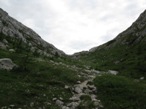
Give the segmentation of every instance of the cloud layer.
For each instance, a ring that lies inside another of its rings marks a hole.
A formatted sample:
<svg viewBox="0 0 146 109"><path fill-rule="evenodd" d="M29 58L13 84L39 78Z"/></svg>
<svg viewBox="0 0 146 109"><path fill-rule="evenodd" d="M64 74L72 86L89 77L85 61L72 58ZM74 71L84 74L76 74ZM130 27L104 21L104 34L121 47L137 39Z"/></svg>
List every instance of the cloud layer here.
<svg viewBox="0 0 146 109"><path fill-rule="evenodd" d="M132 0L134 1L128 0L86 0L22 0L0 0L0 7L4 9L12 16L34 30L44 39L48 42L54 44L58 48L64 51L69 54L80 51L89 49L95 46L97 46L110 40L131 25L134 20L139 16L139 14L143 12L146 6L146 0Z"/></svg>

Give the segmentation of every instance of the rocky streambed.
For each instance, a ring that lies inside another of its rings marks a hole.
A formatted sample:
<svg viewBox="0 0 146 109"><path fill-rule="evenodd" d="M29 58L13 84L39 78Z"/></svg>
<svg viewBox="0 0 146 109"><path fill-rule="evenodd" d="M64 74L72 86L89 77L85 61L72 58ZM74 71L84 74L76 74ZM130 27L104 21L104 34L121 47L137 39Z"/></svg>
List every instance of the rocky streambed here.
<svg viewBox="0 0 146 109"><path fill-rule="evenodd" d="M54 97L54 102L62 109L89 109L90 106L91 108L92 109L102 109L103 107L103 106L97 96L97 90L93 83L93 81L97 74L94 73L89 75L85 75L83 76L87 76L88 79L84 80L86 81L80 82L82 81L77 81L77 83L72 86L70 86L70 87L66 85L65 87L66 89L70 89L72 94L74 95L70 98L69 98L67 103L63 102L63 100L59 99L55 99Z"/></svg>

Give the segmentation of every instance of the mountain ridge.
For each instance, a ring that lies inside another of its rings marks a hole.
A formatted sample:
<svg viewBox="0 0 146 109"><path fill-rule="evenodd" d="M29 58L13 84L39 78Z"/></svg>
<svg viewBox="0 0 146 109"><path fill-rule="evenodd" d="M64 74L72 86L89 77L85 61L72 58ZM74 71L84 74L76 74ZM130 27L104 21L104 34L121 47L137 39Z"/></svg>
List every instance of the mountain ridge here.
<svg viewBox="0 0 146 109"><path fill-rule="evenodd" d="M110 68L121 71L122 72L129 72L128 70L132 71L133 73L128 74L135 77L137 77L137 75L146 75L144 72L146 71L145 67L144 67L146 64L143 60L145 60L146 56L145 57L146 46L145 48L146 36L146 13L146 9L131 26L112 40L102 45L93 48L88 51L74 54L73 57L76 59L83 61L88 64L92 64L93 68L98 69L106 69Z"/></svg>
<svg viewBox="0 0 146 109"><path fill-rule="evenodd" d="M98 49L104 48L103 47L104 45L105 47L107 43L109 46L109 43L115 42L117 41L115 40L120 40L116 42L119 42L121 41L121 37L125 37L126 35L131 34L139 30L144 29L145 25L146 26L145 22L146 20L145 15L146 17L146 10L144 10L140 15L140 17L139 15L135 22L132 23L131 26L126 29L122 32L120 33L114 38L109 41L105 42L105 43L98 46L93 47L87 51L82 51L74 53L73 55L79 55L81 53L82 54L86 53L85 54L96 51ZM141 40L145 37L143 36L141 34L146 35L144 34L146 34L146 33L142 33L140 34L138 33L136 35L137 37L140 36L140 35L142 36L137 39L137 40ZM119 44L123 44L121 43L117 43ZM124 45L124 43L125 43L127 42L123 42Z"/></svg>
<svg viewBox="0 0 146 109"><path fill-rule="evenodd" d="M8 13L1 9L0 10L0 33L8 37L15 38L21 40L29 46L32 52L36 51L37 52L44 55L49 56L57 54L61 56L61 55L65 55L66 54L62 51L56 48L55 47L54 45L50 44L42 39L38 34L31 29L27 27L13 18L8 15ZM42 48L38 48L39 45ZM6 46L5 48L7 48Z"/></svg>

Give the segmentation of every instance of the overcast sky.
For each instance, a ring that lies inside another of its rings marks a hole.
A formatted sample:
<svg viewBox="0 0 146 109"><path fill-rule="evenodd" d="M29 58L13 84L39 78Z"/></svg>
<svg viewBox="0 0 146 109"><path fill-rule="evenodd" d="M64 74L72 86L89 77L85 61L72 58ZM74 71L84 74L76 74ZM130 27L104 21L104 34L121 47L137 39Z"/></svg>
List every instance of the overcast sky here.
<svg viewBox="0 0 146 109"><path fill-rule="evenodd" d="M106 42L116 37L119 33L123 31L130 26L145 9L146 7L146 0L0 0L0 7L9 13L13 17L27 26L31 28L39 34L43 39L57 47L57 48L62 50L68 54L70 54L84 50L88 50L93 47L97 46Z"/></svg>

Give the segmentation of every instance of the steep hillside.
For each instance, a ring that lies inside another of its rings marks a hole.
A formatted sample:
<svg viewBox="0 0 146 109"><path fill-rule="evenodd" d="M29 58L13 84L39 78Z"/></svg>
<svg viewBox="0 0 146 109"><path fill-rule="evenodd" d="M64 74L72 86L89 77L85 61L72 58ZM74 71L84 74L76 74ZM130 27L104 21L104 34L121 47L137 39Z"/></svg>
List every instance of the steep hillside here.
<svg viewBox="0 0 146 109"><path fill-rule="evenodd" d="M85 63L92 66L94 68L98 70L105 70L112 69L117 70L122 73L120 73L120 74L132 77L138 78L142 76L146 76L146 60L146 45L145 47L146 41L146 11L144 11L136 21L126 30L118 35L117 37L110 41L98 47L93 48L89 50L89 52L82 53L78 53L74 54L74 58L78 58L79 59Z"/></svg>
<svg viewBox="0 0 146 109"><path fill-rule="evenodd" d="M30 51L36 54L44 55L44 56L51 57L55 55L59 55L60 56L65 55L65 53L59 50L52 45L43 40L39 35L29 28L25 26L21 23L9 16L7 12L6 12L1 9L0 10L0 49L8 50L12 49L16 51L26 51L24 50Z"/></svg>

